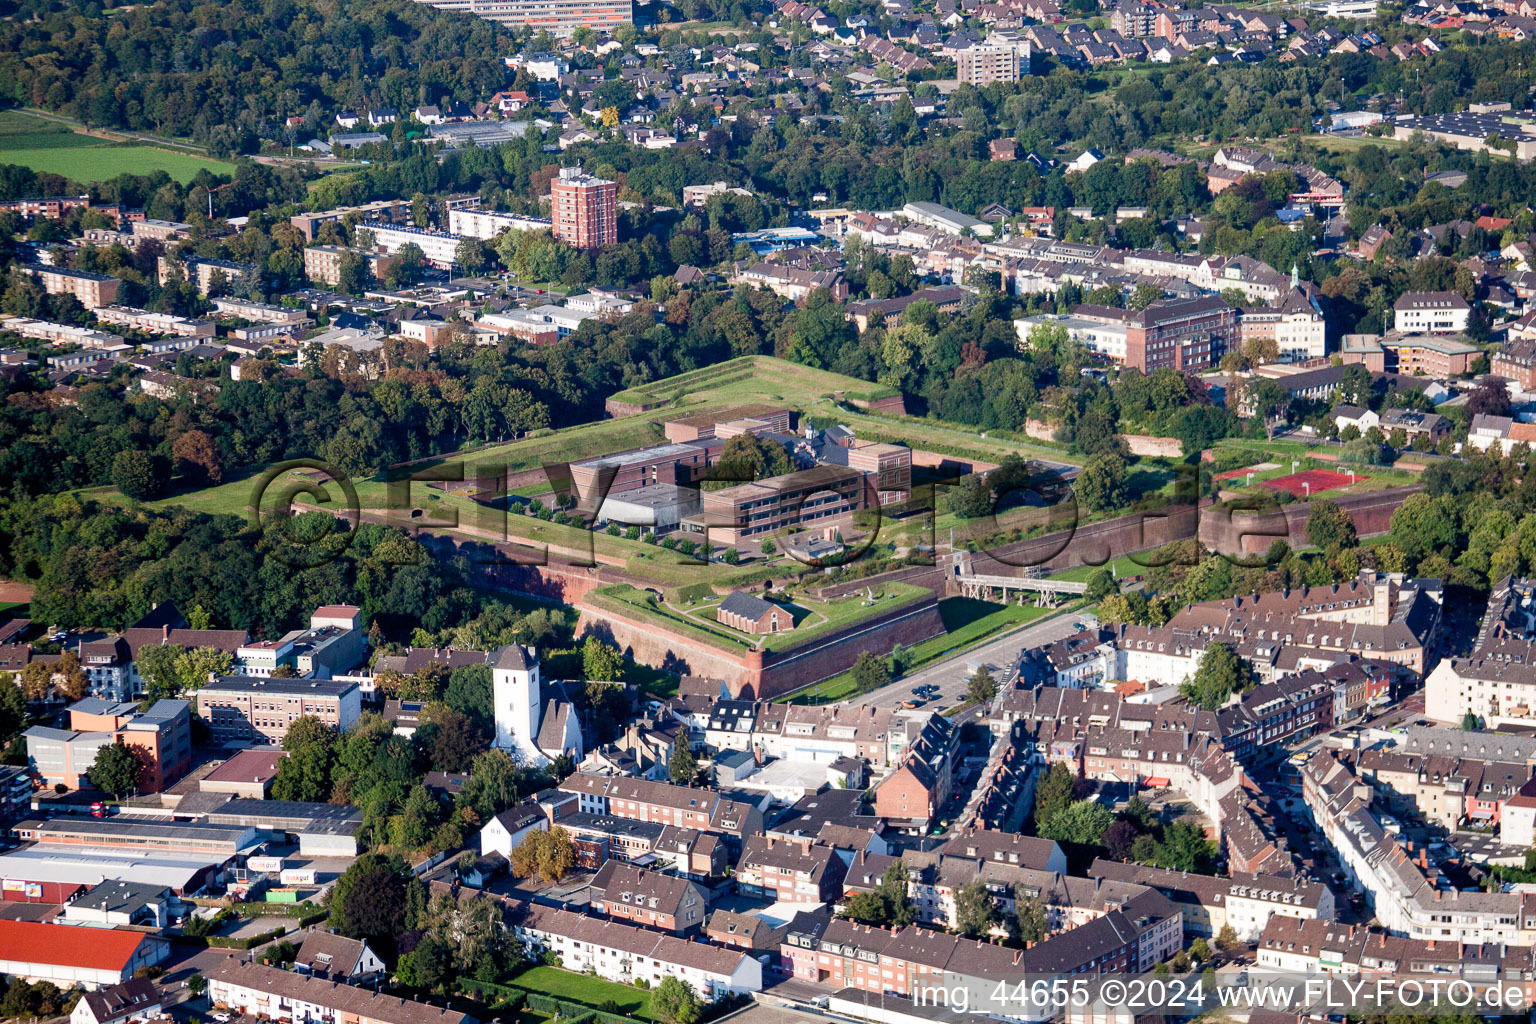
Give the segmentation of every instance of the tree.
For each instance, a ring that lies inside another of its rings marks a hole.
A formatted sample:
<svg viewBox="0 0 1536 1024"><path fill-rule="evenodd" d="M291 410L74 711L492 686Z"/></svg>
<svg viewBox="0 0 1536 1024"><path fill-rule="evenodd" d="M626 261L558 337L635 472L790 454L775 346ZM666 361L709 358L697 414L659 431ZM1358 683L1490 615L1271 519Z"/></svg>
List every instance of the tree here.
<svg viewBox="0 0 1536 1024"><path fill-rule="evenodd" d="M1352 517L1335 501L1323 497L1310 502L1306 526L1308 536L1312 544L1326 551L1336 553L1342 549L1355 547L1357 542L1356 530Z"/></svg>
<svg viewBox="0 0 1536 1024"><path fill-rule="evenodd" d="M1206 839L1203 829L1194 822L1182 819L1167 826L1162 841L1156 844L1152 860L1156 866L1175 870L1202 873L1212 873L1219 852L1215 843Z"/></svg>
<svg viewBox="0 0 1536 1024"><path fill-rule="evenodd" d="M691 784L694 780L697 773L697 763L690 745L684 737L674 744L674 749L668 761L669 776L672 782L680 784Z"/></svg>
<svg viewBox="0 0 1536 1024"><path fill-rule="evenodd" d="M283 741L283 748L288 754L278 761L278 770L273 783L273 798L278 800L308 802L322 802L329 799L332 791L332 774L337 756L337 739L331 729L314 716L303 716L291 723Z"/></svg>
<svg viewBox="0 0 1536 1024"><path fill-rule="evenodd" d="M1086 582L1085 599L1092 603L1097 603L1110 596L1117 594L1119 590L1118 581L1110 567L1100 567L1091 573Z"/></svg>
<svg viewBox="0 0 1536 1024"><path fill-rule="evenodd" d="M978 668L969 678L967 686L967 697L970 702L977 704L986 704L994 699L998 691L998 684L987 668L983 666Z"/></svg>
<svg viewBox="0 0 1536 1024"><path fill-rule="evenodd" d="M548 830L537 830L530 833L512 851L509 861L512 871L520 877L537 876L545 882L559 882L574 868L576 861L574 846L568 833L562 828L556 827Z"/></svg>
<svg viewBox="0 0 1536 1024"><path fill-rule="evenodd" d="M520 788L525 772L505 750L490 750L476 757L471 766L470 777L461 790L456 800L459 806L471 812L483 823L518 801Z"/></svg>
<svg viewBox="0 0 1536 1024"><path fill-rule="evenodd" d="M328 901L331 929L345 936L365 939L387 959L392 959L396 940L417 922L411 920L411 906L420 904L420 893L413 897L409 889L422 885L399 857L365 852L336 881Z"/></svg>
<svg viewBox="0 0 1536 1024"><path fill-rule="evenodd" d="M1246 689L1254 683L1255 677L1251 665L1239 656L1230 645L1220 642L1210 644L1202 655L1196 671L1192 679L1182 684L1180 690L1196 707L1209 711L1216 711L1225 706L1232 694Z"/></svg>
<svg viewBox="0 0 1536 1024"><path fill-rule="evenodd" d="M763 438L749 432L744 432L727 439L716 462L701 485L703 490L718 490L735 485L790 473L794 468L783 445L769 438Z"/></svg>
<svg viewBox="0 0 1536 1024"><path fill-rule="evenodd" d="M1072 484L1073 489L1081 502L1095 513L1112 513L1125 507L1130 502L1130 491L1126 482L1128 466L1126 461L1117 450L1112 448L1102 450L1089 457Z"/></svg>
<svg viewBox="0 0 1536 1024"><path fill-rule="evenodd" d="M867 893L856 893L848 897L843 906L844 915L855 922L873 926L886 926L888 919L889 909L885 900L878 892L871 891Z"/></svg>
<svg viewBox="0 0 1536 1024"><path fill-rule="evenodd" d="M1023 942L1032 943L1042 941L1048 933L1049 927L1047 914L1040 900L1036 897L1016 894L1015 901L1018 936Z"/></svg>
<svg viewBox="0 0 1536 1024"><path fill-rule="evenodd" d="M764 539L760 545L760 552L763 557L773 557L776 553L776 547L774 541L770 539Z"/></svg>
<svg viewBox="0 0 1536 1024"><path fill-rule="evenodd" d="M1039 835L1045 838L1088 846L1098 846L1109 828L1114 822L1114 814L1098 800L1084 799L1075 802L1051 816L1039 827Z"/></svg>
<svg viewBox="0 0 1536 1024"><path fill-rule="evenodd" d="M886 868L876 890L886 904L888 922L898 928L912 924L917 918L916 906L911 900L909 887L910 877L906 864L902 860L897 860Z"/></svg>
<svg viewBox="0 0 1536 1024"><path fill-rule="evenodd" d="M852 670L854 681L861 692L877 689L889 683L891 679L889 667L886 661L867 650L861 651Z"/></svg>
<svg viewBox="0 0 1536 1024"><path fill-rule="evenodd" d="M997 906L985 882L979 878L975 878L956 889L954 896L956 924L961 934L971 938L988 934L999 919Z"/></svg>
<svg viewBox="0 0 1536 1024"><path fill-rule="evenodd" d="M583 673L585 679L607 682L620 682L623 677L623 658L616 648L590 634L585 640L582 647L582 657Z"/></svg>
<svg viewBox="0 0 1536 1024"><path fill-rule="evenodd" d="M455 251L455 262L463 269L465 273L472 276L480 272L487 265L485 246L481 239L470 237L464 237L458 244Z"/></svg>
<svg viewBox="0 0 1536 1024"><path fill-rule="evenodd" d="M1208 944L1204 938L1196 938L1189 948L1189 954L1194 961L1199 962L1205 962L1211 959L1211 952Z"/></svg>
<svg viewBox="0 0 1536 1024"><path fill-rule="evenodd" d="M195 997L201 997L207 988L207 979L199 972L195 972L185 981L185 987L190 994Z"/></svg>
<svg viewBox="0 0 1536 1024"><path fill-rule="evenodd" d="M188 430L176 436L172 442L172 457L175 470L202 482L217 484L222 481L222 462L213 437L203 430Z"/></svg>
<svg viewBox="0 0 1536 1024"><path fill-rule="evenodd" d="M1476 731L1479 727L1479 717L1474 713L1469 711L1462 718L1460 725L1461 731Z"/></svg>
<svg viewBox="0 0 1536 1024"><path fill-rule="evenodd" d="M1491 416L1511 416L1512 404L1506 385L1501 380L1486 380L1469 394L1464 408L1469 418L1479 414Z"/></svg>
<svg viewBox="0 0 1536 1024"><path fill-rule="evenodd" d="M1076 776L1066 763L1058 761L1052 765L1040 780L1036 788L1035 799L1035 821L1038 828L1059 812L1067 808L1072 801L1076 785Z"/></svg>
<svg viewBox="0 0 1536 1024"><path fill-rule="evenodd" d="M690 984L674 976L668 976L659 983L650 995L650 1008L665 1024L696 1024L702 1012L702 1006L694 990Z"/></svg>
<svg viewBox="0 0 1536 1024"><path fill-rule="evenodd" d="M127 448L117 453L112 462L110 476L112 484L127 497L137 500L147 501L163 494L169 475L165 460L136 448Z"/></svg>
<svg viewBox="0 0 1536 1024"><path fill-rule="evenodd" d="M93 785L111 794L119 800L136 790L144 765L137 753L121 742L102 746L86 776Z"/></svg>
<svg viewBox="0 0 1536 1024"><path fill-rule="evenodd" d="M1229 951L1242 945L1233 927L1228 923L1223 925L1216 938L1217 947L1224 951Z"/></svg>

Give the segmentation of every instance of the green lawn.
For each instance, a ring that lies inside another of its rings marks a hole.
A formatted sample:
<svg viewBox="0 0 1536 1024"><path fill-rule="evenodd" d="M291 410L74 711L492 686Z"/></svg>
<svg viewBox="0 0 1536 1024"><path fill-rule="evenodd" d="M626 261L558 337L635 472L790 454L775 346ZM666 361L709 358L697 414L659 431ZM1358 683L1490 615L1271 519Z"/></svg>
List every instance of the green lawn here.
<svg viewBox="0 0 1536 1024"><path fill-rule="evenodd" d="M753 637L717 623L714 618L718 600L711 598L692 605L659 604L650 593L623 583L594 590L583 600L622 615L637 616L705 643L740 653L754 646L758 640L765 650L784 650L800 646L863 619L909 605L925 598L930 592L924 588L898 582L875 586L876 602L867 606L864 592L828 601L797 597L795 604L806 613L797 617L797 628L789 632Z"/></svg>
<svg viewBox="0 0 1536 1024"><path fill-rule="evenodd" d="M236 168L230 163L175 150L140 144L124 144L74 131L69 126L15 110L0 111L0 162L26 166L38 172L58 174L84 184L108 180L124 173L144 175L162 169L180 183L190 182L203 168L218 174L232 176Z"/></svg>
<svg viewBox="0 0 1536 1024"><path fill-rule="evenodd" d="M1146 567L1141 565L1128 556L1120 556L1105 564L1111 568L1117 578L1142 575L1147 571ZM1086 582L1090 576L1104 566L1079 566L1049 574L1052 579L1080 582Z"/></svg>
<svg viewBox="0 0 1536 1024"><path fill-rule="evenodd" d="M615 401L640 405L665 407L668 417L686 416L724 405L783 402L787 406L799 408L839 392L850 399L865 401L896 395L896 391L882 385L765 356L745 356L719 364L636 386L613 396Z"/></svg>
<svg viewBox="0 0 1536 1024"><path fill-rule="evenodd" d="M543 965L527 967L510 980L509 984L533 992L599 1009L607 1008L612 1003L612 1012L655 1019L649 1009L649 993L640 989L591 976Z"/></svg>

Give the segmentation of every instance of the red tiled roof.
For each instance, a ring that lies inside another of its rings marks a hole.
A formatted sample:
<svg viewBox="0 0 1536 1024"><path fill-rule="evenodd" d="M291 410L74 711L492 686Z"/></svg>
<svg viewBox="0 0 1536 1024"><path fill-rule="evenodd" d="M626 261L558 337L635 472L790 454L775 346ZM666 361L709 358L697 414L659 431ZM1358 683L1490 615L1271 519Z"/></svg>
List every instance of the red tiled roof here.
<svg viewBox="0 0 1536 1024"><path fill-rule="evenodd" d="M126 968L146 936L141 933L20 921L0 921L0 961L35 963L103 970Z"/></svg>

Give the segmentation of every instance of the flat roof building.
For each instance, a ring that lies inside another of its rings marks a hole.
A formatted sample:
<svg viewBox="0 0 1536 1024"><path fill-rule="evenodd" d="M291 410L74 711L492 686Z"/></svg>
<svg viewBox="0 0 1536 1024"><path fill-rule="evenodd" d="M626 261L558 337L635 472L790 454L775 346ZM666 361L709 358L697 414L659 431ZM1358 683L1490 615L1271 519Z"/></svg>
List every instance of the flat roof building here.
<svg viewBox="0 0 1536 1024"><path fill-rule="evenodd" d="M344 732L356 724L361 712L361 694L357 683L313 679L273 678L234 675L223 676L195 693L198 713L208 724L216 742L248 743L257 739L280 745L290 725L300 717L313 716L337 731Z"/></svg>

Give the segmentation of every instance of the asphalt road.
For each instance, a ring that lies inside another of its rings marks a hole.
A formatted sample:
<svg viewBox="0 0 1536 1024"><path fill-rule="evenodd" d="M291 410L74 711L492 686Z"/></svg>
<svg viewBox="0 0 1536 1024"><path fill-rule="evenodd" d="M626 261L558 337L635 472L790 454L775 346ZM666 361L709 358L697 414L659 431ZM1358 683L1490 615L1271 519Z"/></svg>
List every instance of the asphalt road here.
<svg viewBox="0 0 1536 1024"><path fill-rule="evenodd" d="M1029 625L952 657L917 670L881 689L852 698L842 703L891 707L911 698L913 687L930 684L939 686L942 695L924 706L928 710L940 705L953 707L963 698L969 673L965 664L974 661L990 663L999 670L994 673L1000 682L1011 673L1023 649L1049 645L1075 632L1074 623L1084 620L1082 613L1065 612Z"/></svg>

